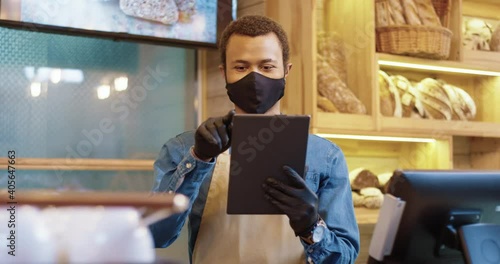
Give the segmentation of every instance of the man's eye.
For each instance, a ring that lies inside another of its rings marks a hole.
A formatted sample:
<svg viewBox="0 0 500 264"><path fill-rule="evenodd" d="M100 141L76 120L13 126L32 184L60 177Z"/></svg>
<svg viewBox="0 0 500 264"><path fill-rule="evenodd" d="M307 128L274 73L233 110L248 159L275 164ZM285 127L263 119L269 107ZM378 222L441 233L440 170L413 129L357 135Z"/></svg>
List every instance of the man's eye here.
<svg viewBox="0 0 500 264"><path fill-rule="evenodd" d="M266 65L262 66L262 69L267 71L272 69L276 67L275 66L269 65Z"/></svg>
<svg viewBox="0 0 500 264"><path fill-rule="evenodd" d="M246 67L242 66L235 66L234 69L236 69L238 71L243 71L247 68Z"/></svg>

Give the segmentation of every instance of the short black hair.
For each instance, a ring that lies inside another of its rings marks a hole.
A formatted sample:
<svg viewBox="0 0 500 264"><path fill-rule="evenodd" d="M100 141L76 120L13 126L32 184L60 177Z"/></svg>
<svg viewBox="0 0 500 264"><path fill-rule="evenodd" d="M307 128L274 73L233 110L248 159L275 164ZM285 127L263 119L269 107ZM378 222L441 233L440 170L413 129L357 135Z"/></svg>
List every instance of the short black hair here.
<svg viewBox="0 0 500 264"><path fill-rule="evenodd" d="M233 34L255 37L265 35L269 33L274 33L277 37L280 43L282 49L283 63L284 67L289 60L289 45L286 33L279 23L267 17L258 15L247 15L249 16L244 16L233 21L224 29L219 42L219 49L221 62L225 69L226 61L226 50L229 39Z"/></svg>

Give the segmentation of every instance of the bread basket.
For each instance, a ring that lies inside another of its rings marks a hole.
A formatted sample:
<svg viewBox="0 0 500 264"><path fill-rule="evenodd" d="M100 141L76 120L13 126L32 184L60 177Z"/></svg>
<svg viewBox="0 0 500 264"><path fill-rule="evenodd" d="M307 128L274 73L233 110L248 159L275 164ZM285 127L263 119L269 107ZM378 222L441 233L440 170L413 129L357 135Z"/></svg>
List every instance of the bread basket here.
<svg viewBox="0 0 500 264"><path fill-rule="evenodd" d="M450 53L451 39L453 34L447 27L404 25L391 25L389 26L376 27L376 37L377 51L380 52L426 58L431 59L447 59ZM449 24L450 0L433 0L434 7L441 20L442 24L447 26Z"/></svg>

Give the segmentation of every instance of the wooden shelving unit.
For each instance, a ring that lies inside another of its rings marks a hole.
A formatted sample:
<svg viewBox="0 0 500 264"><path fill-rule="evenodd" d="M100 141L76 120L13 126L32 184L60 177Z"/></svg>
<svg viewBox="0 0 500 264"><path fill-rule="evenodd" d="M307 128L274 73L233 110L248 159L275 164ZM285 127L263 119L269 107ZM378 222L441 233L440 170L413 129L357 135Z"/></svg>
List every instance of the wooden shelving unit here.
<svg viewBox="0 0 500 264"><path fill-rule="evenodd" d="M437 139L435 143L401 143L387 142L369 143L358 140L332 140L344 150L349 168L353 169L362 164L367 168L373 167L377 171L389 171L398 168L424 169L481 168L500 169L500 164L495 159L500 159L500 77L472 74L442 72L422 69L404 68L377 64L379 60L413 64L491 72L500 72L500 53L463 50L462 44L462 19L464 15L500 20L500 0L453 0L450 16L450 29L454 32L449 60L440 61L377 53L375 49L375 14L374 1L358 0L347 1L343 0L272 0L273 11L268 14L283 24L291 39L291 56L293 67L294 82L287 82L287 89L294 91L285 95L284 112L292 114L308 114L312 116L311 131L315 133L327 133L368 135L427 137ZM467 91L475 101L477 108L477 117L471 122L384 117L379 113L378 73L379 69L398 74L408 75L415 79L422 79L427 77L438 78ZM355 115L320 112L316 106L316 33L321 30L334 31L340 35L346 47L348 81L347 85L365 105L368 111L366 115ZM360 263L365 260L372 229L379 211L356 207L356 213L361 232L362 244ZM476 146L478 142L490 142L481 144L480 148Z"/></svg>

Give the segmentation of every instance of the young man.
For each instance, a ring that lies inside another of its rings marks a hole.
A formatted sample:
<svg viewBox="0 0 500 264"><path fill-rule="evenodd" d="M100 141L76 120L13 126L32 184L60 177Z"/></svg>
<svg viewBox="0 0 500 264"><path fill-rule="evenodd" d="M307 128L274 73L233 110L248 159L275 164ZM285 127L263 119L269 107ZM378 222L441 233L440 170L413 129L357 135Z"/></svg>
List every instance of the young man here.
<svg viewBox="0 0 500 264"><path fill-rule="evenodd" d="M232 22L224 31L219 44L221 59L220 69L227 83L226 88L230 99L235 105L235 109L222 117L210 118L201 124L196 131L186 132L168 141L163 147L155 164L156 185L154 192L178 192L190 198L190 208L183 214L175 215L150 226L156 247L167 247L177 238L184 224L189 216L189 250L191 263L354 263L359 251L359 232L354 214L347 167L343 153L337 146L328 141L313 135L309 135L306 165L308 169L304 178L286 166L283 170L293 184L289 186L270 178L263 187L267 198L282 211L284 215L227 215L226 211L229 168L229 152L233 114L257 113L268 115L280 114L280 100L284 93L285 80L291 69L287 37L280 25L268 18L260 16L246 16Z"/></svg>

